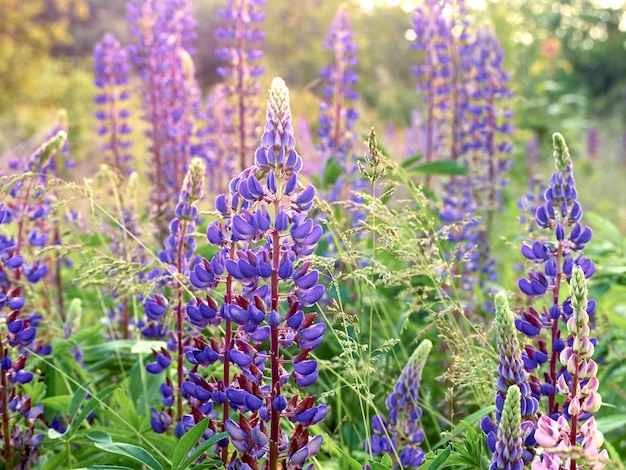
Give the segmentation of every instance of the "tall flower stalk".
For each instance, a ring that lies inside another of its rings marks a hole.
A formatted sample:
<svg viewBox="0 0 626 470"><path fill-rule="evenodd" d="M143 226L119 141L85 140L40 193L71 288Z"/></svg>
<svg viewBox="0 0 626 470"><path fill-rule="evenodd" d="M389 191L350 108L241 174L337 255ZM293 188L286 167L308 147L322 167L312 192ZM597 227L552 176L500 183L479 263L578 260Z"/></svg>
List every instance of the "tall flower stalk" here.
<svg viewBox="0 0 626 470"><path fill-rule="evenodd" d="M560 353L559 360L564 370L559 376L556 389L564 396L562 412L557 419L544 415L539 419L535 436L537 443L544 448L541 459L533 462L532 470L575 470L579 468L579 462L594 469L602 469L609 457L606 450L600 451L604 439L602 433L597 428L593 414L599 410L602 400L598 392L599 382L597 375L598 365L592 358L594 351L594 341L590 336L590 330L587 295L587 282L582 268L576 265L573 269L570 285L571 313L567 321L568 345Z"/></svg>
<svg viewBox="0 0 626 470"><path fill-rule="evenodd" d="M539 411L540 416L533 427L522 424L525 447L523 461L528 464L533 454L539 455L532 463L533 470L577 470L579 459L595 468L603 468L607 456L606 451L599 452L604 437L597 431L593 415L602 404L598 392L597 365L591 358L596 340L590 337L590 318L595 312L595 301L588 301L586 281L595 271L594 263L581 252L592 237L592 231L580 223L583 214L578 198L569 151L562 136L555 132L553 139L555 165L557 170L551 177L544 195L544 203L535 210L535 221L539 228L546 230L554 239L541 238L541 231L532 232L534 239L522 245L522 255L543 269L532 270L518 282L521 292L530 299L514 326L527 337L535 340L524 345L521 361L524 369L520 369L520 360L503 349L512 342L499 337L499 370L503 385L517 385L528 376L531 396L521 403L522 415L530 409L528 402L542 402L547 406ZM539 311L532 306L534 299L548 296L548 303ZM497 319L502 318L502 297L496 297ZM483 420L483 429L493 438L493 424ZM562 286L569 283L571 295L567 298L563 295ZM494 462L500 463L503 454L494 454ZM567 328L567 338L562 337L563 325ZM501 409L502 400L496 400L496 408ZM520 385L521 392L528 387L525 382ZM497 452L497 446L490 445L491 450Z"/></svg>
<svg viewBox="0 0 626 470"><path fill-rule="evenodd" d="M263 74L264 69L256 62L263 57L263 51L258 47L266 35L256 26L263 20L265 15L262 8L266 0L226 0L226 5L217 12L224 22L217 30L216 37L222 44L216 51L216 55L228 64L218 68L218 73L225 79L227 92L231 99L233 122L231 140L232 147L229 154L237 160L236 171L242 171L252 164L252 157L256 144L255 139L261 124L259 113L260 109L255 102L260 93L259 77Z"/></svg>
<svg viewBox="0 0 626 470"><path fill-rule="evenodd" d="M200 328L224 324L225 336L221 342L214 338L198 337L194 339L195 346L187 352L187 358L194 366L182 388L190 401L195 420L215 414L215 407L223 405L221 428L227 432L237 452L231 457L222 443L222 462L230 468L266 468L275 470L286 464L291 468L300 468L321 448L322 436L309 437L308 427L320 421L326 414L326 405L314 406L314 396L299 399L298 394L286 398L283 388L292 377L297 387L304 388L314 383L318 377L317 361L310 358L310 352L321 343L326 324L315 322L315 311L306 312L324 295L324 286L318 283L319 274L305 258L314 251L323 229L307 216L315 196L314 186L298 187L298 175L302 167L302 160L295 149L288 90L282 78L275 78L270 89L266 123L261 143L254 155L254 165L246 169L231 181L229 193L217 196L215 206L222 220L212 222L207 229L207 240L219 250L210 261L205 259L197 264L189 278L196 288L214 290L224 288L222 306L212 296L198 297L186 307L190 322ZM221 380L201 375L202 369L219 361L223 363ZM295 425L289 438L280 427L284 417ZM213 433L218 426L213 422L209 424ZM269 341L269 351L262 348Z"/></svg>
<svg viewBox="0 0 626 470"><path fill-rule="evenodd" d="M197 202L202 198L205 173L205 167L202 159L194 158L191 163L179 195L179 199L175 211L175 216L170 225L170 234L165 241L165 248L159 255L160 261L168 266L159 280L172 289L173 297L172 317L174 321L170 322L168 312L169 303L162 294L156 294L148 298L145 303L147 321L142 332L148 338L160 337L167 338L168 349L163 348L154 352L155 361L146 365L146 369L152 373L160 373L169 368L174 358L176 365L176 384L167 382L161 386L162 404L169 410L158 413L153 409L152 425L155 432L164 432L174 420L177 424L176 434L182 434L182 420L184 412L183 382L186 376L185 364L185 350L189 345L190 340L184 336L184 290L189 274L199 260L195 253L196 243L194 235L198 218ZM176 401L175 417L169 409ZM174 323L174 330L169 330L170 323Z"/></svg>
<svg viewBox="0 0 626 470"><path fill-rule="evenodd" d="M497 339L498 361L498 369L497 390L495 395L496 415L495 423L490 417L485 417L481 423L481 427L487 435L487 444L493 455L491 470L508 468L507 464L521 468L532 460L534 453L533 447L535 443L530 433L534 427L539 409L539 402L532 394L531 387L522 360L522 349L517 337L513 315L509 308L506 296L502 292L495 295L495 312ZM516 400L518 409L517 416L509 416L506 424L504 415L509 393L514 386L518 392ZM511 433L515 431L515 441L520 437L520 446L524 443L524 450L517 453L517 444L511 440ZM511 447L516 448L516 453L507 455L505 450ZM516 431L511 426L519 421Z"/></svg>
<svg viewBox="0 0 626 470"><path fill-rule="evenodd" d="M395 384L392 393L386 398L386 404L388 411L388 418L380 414L373 417L372 422L373 434L370 442L366 442L366 448L374 455L388 454L395 460L394 468L417 468L423 463L425 454L419 445L424 440L424 433L419 425L419 421L422 415L422 408L418 406L419 388L423 369L433 345L429 340L424 340L414 351Z"/></svg>
<svg viewBox="0 0 626 470"><path fill-rule="evenodd" d="M350 225L354 228L360 225L365 215L355 208L363 201L354 195L354 191L365 190L367 185L359 176L355 146L357 135L354 128L358 115L355 106L359 96L356 87L358 76L355 69L358 62L358 47L354 40L354 33L348 11L340 6L329 28L324 45L333 55L331 63L321 69L320 74L324 82L324 98L320 106L319 127L317 134L320 139L318 147L319 160L329 163L331 159L342 171L329 190L327 197L331 202L350 201L356 205L347 206L350 217Z"/></svg>
<svg viewBox="0 0 626 470"><path fill-rule="evenodd" d="M178 193L183 181L191 155L192 147L194 109L198 106L195 102L199 95L193 76L193 68L189 57L193 50L192 43L195 38L195 26L189 0L150 0L146 1L130 0L127 6L128 18L136 42L129 48L131 58L139 68L142 82L143 119L149 124L146 133L150 140L151 163L150 167L152 216L160 235L166 236Z"/></svg>
<svg viewBox="0 0 626 470"><path fill-rule="evenodd" d="M43 418L43 405L33 406L22 386L33 381L35 375L26 369L26 362L33 352L40 355L50 354L52 347L35 338L42 316L25 310L36 306L32 300L27 303L29 286L39 283L48 273L50 263L31 252L28 247L43 248L51 234L45 232L40 228L51 210L45 200L45 187L39 185L45 178L45 173L57 163L52 163L55 153L62 148L68 135L61 129L32 154L27 164L22 178L4 180L3 190L7 191L8 196L0 206L0 224L12 227L11 234L0 233L0 433L2 440L2 460L7 468L28 468L39 459L39 447L45 434L37 433L37 421Z"/></svg>

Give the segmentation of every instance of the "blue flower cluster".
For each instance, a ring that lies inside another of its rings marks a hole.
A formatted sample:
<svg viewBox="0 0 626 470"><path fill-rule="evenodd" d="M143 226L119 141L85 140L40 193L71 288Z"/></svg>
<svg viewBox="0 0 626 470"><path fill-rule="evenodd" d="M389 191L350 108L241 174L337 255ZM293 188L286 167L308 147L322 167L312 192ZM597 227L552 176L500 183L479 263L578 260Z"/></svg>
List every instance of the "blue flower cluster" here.
<svg viewBox="0 0 626 470"><path fill-rule="evenodd" d="M139 69L142 82L142 93L143 117L149 126L146 133L150 140L151 163L150 167L152 215L159 233L163 238L167 236L169 222L173 217L172 209L187 170L188 164L194 149L193 140L195 133L193 119L199 106L200 92L193 76L194 72L190 55L194 52L192 44L195 38L195 21L192 13L190 0L131 0L127 5L127 15L135 41L129 48L130 57Z"/></svg>
<svg viewBox="0 0 626 470"><path fill-rule="evenodd" d="M418 404L419 390L423 369L433 344L429 340L425 340L414 351L395 384L392 393L387 397L386 404L388 411L388 418L380 414L373 417L372 422L373 434L370 441L365 443L366 449L375 455L388 454L396 461L393 468L418 468L424 461L424 452L419 445L424 440L424 433L419 425L419 421L422 415L422 409Z"/></svg>
<svg viewBox="0 0 626 470"><path fill-rule="evenodd" d="M254 102L260 95L260 78L265 70L257 63L264 55L260 45L265 38L265 34L257 25L266 17L263 8L266 0L226 0L225 6L219 9L218 13L223 22L217 29L216 36L221 45L216 50L216 56L226 64L217 68L217 72L225 79L224 93L230 98L232 126L228 135L230 147L227 155L221 155L222 159L232 159L236 161L236 171L240 172L252 164L252 157L256 145L257 131L261 124L260 109ZM216 139L222 139L221 135L215 134ZM213 102L209 102L209 108L213 106ZM221 162L222 167L227 164Z"/></svg>
<svg viewBox="0 0 626 470"><path fill-rule="evenodd" d="M326 325L314 322L316 314L308 310L324 296L324 286L318 283L320 275L305 258L313 252L322 234L322 228L307 217L315 196L315 189L311 186L301 189L298 184L298 174L302 167L302 160L296 151L290 112L288 90L282 79L276 78L272 83L262 144L254 153L254 163L230 182L229 194L219 194L214 204L222 219L211 222L207 229L207 241L218 249L213 259L200 261L190 274L191 283L199 290L225 289L223 302L218 303L211 295L199 296L187 305L187 314L190 322L198 328L222 325L227 333L221 342L213 338L195 337L193 346L186 353L187 359L193 366L183 386L183 393L191 405L196 419L214 415L214 406L223 406L222 429L228 432L238 456L229 456L223 443L222 460L232 468L249 468L237 466L265 460L272 469L280 462L288 461L292 468L299 468L320 449L321 437L309 438L307 428L321 420L327 412L325 405L314 406L314 397L299 398L297 394L288 399L281 391L291 377L297 387L304 388L314 383L318 375L317 361L310 358L310 352L320 344ZM201 371L222 362L223 378L206 377ZM284 416L296 426L289 438L283 431L280 424ZM230 419L230 411L237 411L238 419Z"/></svg>
<svg viewBox="0 0 626 470"><path fill-rule="evenodd" d="M0 432L2 440L2 454L0 458L7 467L29 468L39 457L38 448L45 436L38 429L37 422L43 419L43 405L33 405L21 386L33 382L36 376L25 367L31 354L46 355L51 354L52 346L37 339L37 329L43 317L32 310L34 303L28 303L26 293L48 275L50 260L39 255L40 249L55 241L52 225L46 221L52 208L45 192L46 172L55 167L54 154L62 148L68 136L64 131L59 131L35 151L25 165L24 172L33 172L22 179L9 180L7 187L1 188L9 195L0 206L0 224L11 229L8 233L0 232L0 370Z"/></svg>

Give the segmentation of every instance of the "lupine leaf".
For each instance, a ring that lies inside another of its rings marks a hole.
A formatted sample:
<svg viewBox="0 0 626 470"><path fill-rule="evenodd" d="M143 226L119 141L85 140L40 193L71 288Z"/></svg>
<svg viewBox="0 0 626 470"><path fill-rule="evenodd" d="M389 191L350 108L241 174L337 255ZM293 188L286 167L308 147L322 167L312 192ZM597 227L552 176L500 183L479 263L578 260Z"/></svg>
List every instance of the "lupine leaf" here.
<svg viewBox="0 0 626 470"><path fill-rule="evenodd" d="M442 466L447 460L450 456L451 452L451 447L446 447L430 464L427 468L426 470L436 470L442 467Z"/></svg>
<svg viewBox="0 0 626 470"><path fill-rule="evenodd" d="M468 168L457 161L449 159L446 160L440 160L424 163L413 168L409 171L407 171L407 176L420 175L468 175Z"/></svg>
<svg viewBox="0 0 626 470"><path fill-rule="evenodd" d="M176 446L172 460L172 470L180 470L180 465L190 451L200 439L206 430L208 425L208 419L204 419L198 423L191 429L185 433Z"/></svg>
<svg viewBox="0 0 626 470"><path fill-rule="evenodd" d="M177 467L177 470L185 470L190 467L190 465L212 446L222 439L228 437L228 433L222 432L203 442Z"/></svg>
<svg viewBox="0 0 626 470"><path fill-rule="evenodd" d="M130 444L122 443L102 443L98 442L94 445L100 449L110 453L126 456L145 465L152 470L164 470L160 463L147 451L141 447Z"/></svg>

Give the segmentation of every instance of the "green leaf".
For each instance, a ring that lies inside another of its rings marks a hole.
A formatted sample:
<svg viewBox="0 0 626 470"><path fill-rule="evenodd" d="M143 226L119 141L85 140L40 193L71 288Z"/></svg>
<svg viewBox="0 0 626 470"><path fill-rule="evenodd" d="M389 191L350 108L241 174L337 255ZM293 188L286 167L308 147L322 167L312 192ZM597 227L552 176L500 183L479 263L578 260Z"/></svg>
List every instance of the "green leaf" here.
<svg viewBox="0 0 626 470"><path fill-rule="evenodd" d="M79 409L80 405L86 398L89 392L89 387L92 383L87 383L82 387L78 388L75 392L69 405L68 412L69 415L72 416L76 415Z"/></svg>
<svg viewBox="0 0 626 470"><path fill-rule="evenodd" d="M440 160L424 163L419 165L407 172L407 175L411 176L418 175L468 175L468 168L455 160L448 159L446 160Z"/></svg>
<svg viewBox="0 0 626 470"><path fill-rule="evenodd" d="M444 445L462 432L469 423L470 426L478 422L485 416L495 411L495 405L491 405L477 411L466 417L464 421L457 425L442 439L431 447L436 449Z"/></svg>
<svg viewBox="0 0 626 470"><path fill-rule="evenodd" d="M103 431L95 430L92 431L86 434L86 437L90 440L94 442L107 443L112 443L112 441L111 436L107 433Z"/></svg>
<svg viewBox="0 0 626 470"><path fill-rule="evenodd" d="M172 470L181 470L180 465L183 461L189 452L196 444L200 439L208 427L208 419L204 419L198 423L191 429L185 433L176 446L172 460Z"/></svg>
<svg viewBox="0 0 626 470"><path fill-rule="evenodd" d="M376 460L369 460L368 463L372 470L390 470L391 466L383 464L383 463L375 461Z"/></svg>
<svg viewBox="0 0 626 470"><path fill-rule="evenodd" d="M55 440L63 437L65 435L64 434L59 432L53 428L49 428L48 431L48 437L51 439Z"/></svg>
<svg viewBox="0 0 626 470"><path fill-rule="evenodd" d="M336 162L335 157L331 157L327 162L324 171L323 181L325 187L329 187L333 185L337 180L342 173L342 169Z"/></svg>
<svg viewBox="0 0 626 470"><path fill-rule="evenodd" d="M432 461L426 470L436 470L440 468L447 460L450 456L451 452L451 447L448 446Z"/></svg>
<svg viewBox="0 0 626 470"><path fill-rule="evenodd" d="M407 158L401 162L400 166L403 168L408 168L412 166L423 158L423 154L419 153Z"/></svg>
<svg viewBox="0 0 626 470"><path fill-rule="evenodd" d="M341 458L342 462L348 465L350 469L355 470L361 470L363 467L358 461L350 456L345 450L338 446L335 446L335 450L336 450L341 454Z"/></svg>
<svg viewBox="0 0 626 470"><path fill-rule="evenodd" d="M71 401L73 397L69 395L61 395L45 398L41 402L46 410L52 410L57 411L64 414L68 414L68 408Z"/></svg>
<svg viewBox="0 0 626 470"><path fill-rule="evenodd" d="M597 426L600 431L604 434L612 431L616 429L623 429L626 425L626 414L616 414L601 418L596 419Z"/></svg>
<svg viewBox="0 0 626 470"><path fill-rule="evenodd" d="M68 339L76 344L77 344L89 338L98 336L100 331L102 328L101 324L98 323L88 328L85 328L80 330L75 334Z"/></svg>
<svg viewBox="0 0 626 470"><path fill-rule="evenodd" d="M228 437L228 432L222 432L203 442L178 466L178 470L186 470L196 460L212 446L221 440Z"/></svg>
<svg viewBox="0 0 626 470"><path fill-rule="evenodd" d="M70 437L79 429L82 423L93 409L119 386L116 384L112 384L99 391L96 395L86 402L79 414L74 419L68 427L66 434Z"/></svg>
<svg viewBox="0 0 626 470"><path fill-rule="evenodd" d="M120 443L102 443L98 442L94 445L100 449L110 453L126 456L145 465L152 470L164 470L160 463L147 451L141 447L130 444Z"/></svg>

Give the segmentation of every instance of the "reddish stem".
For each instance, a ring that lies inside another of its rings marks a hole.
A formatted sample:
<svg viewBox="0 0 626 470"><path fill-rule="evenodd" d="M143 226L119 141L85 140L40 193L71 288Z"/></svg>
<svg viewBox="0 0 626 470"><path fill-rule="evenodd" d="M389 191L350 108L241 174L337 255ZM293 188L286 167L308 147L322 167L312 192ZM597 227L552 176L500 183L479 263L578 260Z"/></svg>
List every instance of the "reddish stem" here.
<svg viewBox="0 0 626 470"><path fill-rule="evenodd" d="M271 310L278 312L279 298L279 278L278 273L280 257L280 235L278 231L273 230L272 235L272 265L271 288ZM272 403L277 396L280 395L281 381L279 365L279 329L276 327L271 327L271 346L270 353L272 385L271 392L271 399ZM280 420L281 412L271 407L271 414L270 453L269 470L278 470L280 427ZM279 209L279 202L275 201L275 218L277 218Z"/></svg>
<svg viewBox="0 0 626 470"><path fill-rule="evenodd" d="M578 415L572 416L571 425L570 442L573 448L576 444L577 429L578 419ZM578 368L581 362L577 360L576 362L577 366L576 368L576 372L572 374L572 381L571 398L577 397L577 391L579 378L578 377ZM570 470L577 470L577 460L573 455L570 464Z"/></svg>
<svg viewBox="0 0 626 470"><path fill-rule="evenodd" d="M7 373L4 369L0 368L0 384L2 396L2 429L4 444L3 454L4 456L4 461L7 468L11 468L11 463L13 459L11 442L10 439L9 414L8 403L8 386ZM5 353L3 341L0 338L0 359L3 358Z"/></svg>
<svg viewBox="0 0 626 470"><path fill-rule="evenodd" d="M225 329L224 348L223 353L224 357L223 380L224 387L228 387L230 383L230 362L227 358L227 354L231 347L232 331L232 324L231 320L227 319L225 321ZM232 276L228 273L226 280L226 287L225 302L227 305L233 302L232 284L233 282ZM226 431L225 426L226 421L229 419L229 401L227 397L223 406L222 431ZM227 446L222 449L221 459L225 466L227 466L228 460L228 448ZM234 260L236 244L235 242L231 242L229 253L229 258Z"/></svg>
<svg viewBox="0 0 626 470"><path fill-rule="evenodd" d="M556 413L556 387L557 377L556 364L559 354L553 350L554 344L556 340L559 329L558 327L559 317L552 319L551 334L551 343L550 372L551 381L554 389L549 398L549 408L550 414ZM561 242L559 242L556 257L556 266L557 272L555 278L555 284L553 294L553 305L558 308L559 302L559 296L562 273L562 264L563 246Z"/></svg>
<svg viewBox="0 0 626 470"><path fill-rule="evenodd" d="M178 356L177 367L177 422L181 421L183 414L183 403L182 388L184 369L184 365L183 330L183 317L182 313L183 295L183 291L182 286L177 281L176 285L177 295L176 317L177 325L177 352ZM179 238L177 250L177 269L179 275L183 270L183 259L184 241L188 225L188 221L184 220L179 231Z"/></svg>

